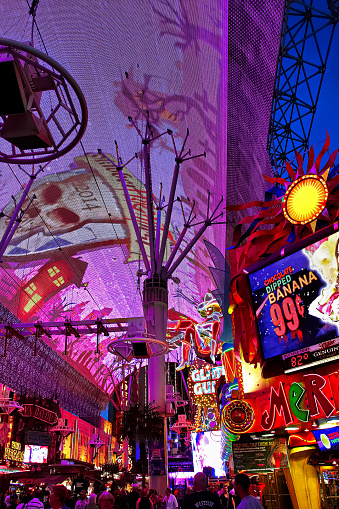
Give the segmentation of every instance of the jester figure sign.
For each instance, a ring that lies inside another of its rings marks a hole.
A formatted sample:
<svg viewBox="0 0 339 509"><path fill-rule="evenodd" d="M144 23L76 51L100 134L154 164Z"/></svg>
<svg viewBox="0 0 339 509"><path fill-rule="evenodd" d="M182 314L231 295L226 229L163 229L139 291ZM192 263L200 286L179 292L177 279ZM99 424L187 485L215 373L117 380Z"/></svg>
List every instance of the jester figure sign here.
<svg viewBox="0 0 339 509"><path fill-rule="evenodd" d="M205 293L204 301L197 306L197 310L203 319L201 323L196 324L190 320L181 320L177 326L177 330L185 330L185 335L182 344L182 357L181 362L177 369L179 371L190 364L189 360L190 358L191 348L193 348L197 357L210 363L215 364L215 357L217 349L218 337L220 329L220 323L222 316L220 305L211 293Z"/></svg>

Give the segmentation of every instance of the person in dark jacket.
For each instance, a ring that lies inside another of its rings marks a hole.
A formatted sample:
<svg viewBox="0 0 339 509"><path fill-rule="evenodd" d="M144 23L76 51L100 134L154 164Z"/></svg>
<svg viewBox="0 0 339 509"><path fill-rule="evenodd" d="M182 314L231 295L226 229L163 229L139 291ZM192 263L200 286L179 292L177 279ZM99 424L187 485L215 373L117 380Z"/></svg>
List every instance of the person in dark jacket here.
<svg viewBox="0 0 339 509"><path fill-rule="evenodd" d="M136 505L136 509L153 509L152 504L148 496L147 495L147 490L144 488L142 488L140 493L140 497L137 502Z"/></svg>
<svg viewBox="0 0 339 509"><path fill-rule="evenodd" d="M140 498L138 490L137 491L138 486L136 485L132 485L132 490L128 495L128 505L129 509L136 509L136 504L139 498Z"/></svg>
<svg viewBox="0 0 339 509"><path fill-rule="evenodd" d="M218 494L219 495L222 508L223 509L227 509L228 507L228 490L226 485L222 487L222 488Z"/></svg>

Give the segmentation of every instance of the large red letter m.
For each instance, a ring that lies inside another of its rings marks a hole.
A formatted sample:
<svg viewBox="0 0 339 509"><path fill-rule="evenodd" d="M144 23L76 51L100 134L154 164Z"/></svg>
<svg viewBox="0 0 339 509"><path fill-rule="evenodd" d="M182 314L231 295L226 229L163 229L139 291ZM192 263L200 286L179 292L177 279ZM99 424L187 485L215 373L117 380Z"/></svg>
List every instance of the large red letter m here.
<svg viewBox="0 0 339 509"><path fill-rule="evenodd" d="M285 425L287 425L293 422L292 414L287 400L285 392L284 387L280 381L278 392L271 386L270 404L269 411L265 410L263 414L262 413L261 425L264 430L270 430L274 426L277 412L281 417L283 414Z"/></svg>

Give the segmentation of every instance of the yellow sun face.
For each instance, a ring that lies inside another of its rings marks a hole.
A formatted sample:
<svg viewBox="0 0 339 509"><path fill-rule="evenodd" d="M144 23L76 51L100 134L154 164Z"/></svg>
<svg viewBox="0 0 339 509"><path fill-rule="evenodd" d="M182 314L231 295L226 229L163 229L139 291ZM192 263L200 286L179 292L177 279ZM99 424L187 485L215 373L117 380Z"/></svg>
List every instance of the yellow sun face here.
<svg viewBox="0 0 339 509"><path fill-rule="evenodd" d="M326 206L328 195L328 189L325 181L321 176L315 175L304 175L292 183L286 192L283 203L283 212L286 219L293 224L305 224L313 221L319 216Z"/></svg>

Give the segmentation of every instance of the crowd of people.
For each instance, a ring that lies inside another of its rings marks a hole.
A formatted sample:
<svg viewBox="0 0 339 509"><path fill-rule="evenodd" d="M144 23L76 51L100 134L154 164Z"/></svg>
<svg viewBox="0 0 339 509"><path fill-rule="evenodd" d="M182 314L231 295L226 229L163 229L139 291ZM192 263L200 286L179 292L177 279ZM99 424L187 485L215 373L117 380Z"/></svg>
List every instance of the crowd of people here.
<svg viewBox="0 0 339 509"><path fill-rule="evenodd" d="M1 500L1 509L197 509L207 506L211 509L262 509L260 498L252 491L255 496L250 494L251 480L246 474L237 474L228 486L219 485L219 489L208 486L207 479L204 473L200 472L194 476L193 488L189 487L177 489L173 492L168 486L164 496L159 495L155 490L151 489L140 488L136 485L132 485L132 490L128 492L122 489L106 491L106 487L102 484L102 490L98 493L93 493L88 497L86 489L81 489L78 493L69 491L66 486L59 484L54 485L50 493L45 487L42 491L37 489L30 493L24 492L20 500L14 489Z"/></svg>
<svg viewBox="0 0 339 509"><path fill-rule="evenodd" d="M194 478L193 488L191 493L186 494L183 500L182 509L198 509L204 507L208 507L212 509L263 509L259 495L254 495L250 494L251 480L246 474L237 474L232 482L227 486L221 485L219 491L216 488L208 489L206 477L204 473L197 473Z"/></svg>
<svg viewBox="0 0 339 509"><path fill-rule="evenodd" d="M98 494L91 494L88 499L86 490L81 490L79 494L73 493L65 486L61 484L57 484L52 487L50 492L46 489L36 489L32 492L28 492L24 491L19 498L14 489L4 496L0 503L1 509L113 509L115 506L115 499L113 495L110 491L103 491Z"/></svg>
<svg viewBox="0 0 339 509"><path fill-rule="evenodd" d="M196 473L194 478L193 487L180 487L172 491L168 486L165 492L165 496L161 496L153 489L148 490L137 485L132 485L132 491L128 493L123 490L117 490L112 493L115 499L114 508L119 509L198 509L204 506L214 509L262 509L261 498L258 490L254 489L254 485L257 486L255 479L251 479L245 474L237 474L229 485L220 485L219 489L214 486L208 486L207 479L204 473Z"/></svg>

